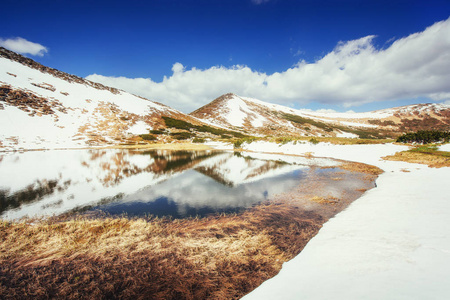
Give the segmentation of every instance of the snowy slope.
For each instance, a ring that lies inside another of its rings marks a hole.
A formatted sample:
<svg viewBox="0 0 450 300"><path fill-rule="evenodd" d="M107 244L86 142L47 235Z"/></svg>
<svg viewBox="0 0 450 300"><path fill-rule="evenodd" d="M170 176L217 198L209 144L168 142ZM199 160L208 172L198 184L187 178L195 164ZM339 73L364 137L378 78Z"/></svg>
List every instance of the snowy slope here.
<svg viewBox="0 0 450 300"><path fill-rule="evenodd" d="M389 144L383 145L367 145L295 144L279 145L261 142L243 146L250 150L256 151L298 154L310 152L319 157L329 157L366 163L378 166L385 171L377 180L377 187L367 192L344 211L326 223L315 238L311 240L300 254L292 260L284 264L280 273L242 299L447 299L450 295L450 287L448 280L450 273L450 204L448 198L450 187L447 183L450 173L450 168L433 169L423 165L381 160L383 156L407 149L403 146Z"/></svg>
<svg viewBox="0 0 450 300"><path fill-rule="evenodd" d="M373 135L374 130L382 135L393 137L404 131L412 131L422 129L431 129L450 130L450 105L438 104L420 104L363 113L356 113L318 112L302 109L294 109L266 102L251 98L238 96L232 93L223 95L190 114L209 123L225 127L237 129L255 134L317 136L357 137L363 132Z"/></svg>
<svg viewBox="0 0 450 300"><path fill-rule="evenodd" d="M125 141L131 135L146 133L156 125L164 124L161 120L161 116L170 116L182 119L193 119L177 111L168 107L116 89L105 86L43 66L33 61L0 47L0 146L4 149L20 149L82 147L93 145L113 144Z"/></svg>
<svg viewBox="0 0 450 300"><path fill-rule="evenodd" d="M211 103L204 107L190 114L192 115L213 124L219 125L223 127L244 127L245 125L257 128L262 127L268 120L263 116L253 111L253 107L250 107L248 102L243 98L233 94L227 94L218 98Z"/></svg>

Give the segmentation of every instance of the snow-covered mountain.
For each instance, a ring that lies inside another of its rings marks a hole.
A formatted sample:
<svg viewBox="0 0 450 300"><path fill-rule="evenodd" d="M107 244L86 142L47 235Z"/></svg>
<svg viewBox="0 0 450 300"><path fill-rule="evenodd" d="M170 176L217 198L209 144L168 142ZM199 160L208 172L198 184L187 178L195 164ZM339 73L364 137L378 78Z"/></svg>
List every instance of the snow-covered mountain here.
<svg viewBox="0 0 450 300"><path fill-rule="evenodd" d="M365 113L326 113L294 109L232 94L225 94L188 115L159 103L151 101L124 91L97 83L44 66L30 59L0 47L0 150L39 149L70 148L128 143L144 143L142 134L148 134L150 130L156 130L155 136L144 137L165 142L175 139L184 139L196 137L235 137L243 136L231 131L238 131L245 134L283 136L287 135L302 136L374 137L395 137L403 132L424 129L450 130L450 106L441 104L420 104Z"/></svg>
<svg viewBox="0 0 450 300"><path fill-rule="evenodd" d="M191 115L215 125L234 129L255 134L314 136L371 137L396 136L402 132L423 129L433 129L450 130L450 105L438 104L419 104L364 113L348 113L316 112L309 110L298 110L279 105L267 103L256 99L238 96L230 93L221 96L210 103L191 113Z"/></svg>
<svg viewBox="0 0 450 300"><path fill-rule="evenodd" d="M5 150L80 147L97 145L116 144L132 141L137 134L148 134L151 129L165 128L165 123L162 117L169 117L190 122L194 124L203 125L198 120L162 104L151 101L114 88L109 87L44 66L30 59L0 47L0 148Z"/></svg>

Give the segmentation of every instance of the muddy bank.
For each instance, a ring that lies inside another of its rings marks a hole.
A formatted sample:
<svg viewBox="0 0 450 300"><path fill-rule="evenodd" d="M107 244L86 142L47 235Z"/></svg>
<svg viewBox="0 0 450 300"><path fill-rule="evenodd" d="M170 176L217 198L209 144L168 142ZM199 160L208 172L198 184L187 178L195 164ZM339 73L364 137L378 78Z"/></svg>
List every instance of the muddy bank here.
<svg viewBox="0 0 450 300"><path fill-rule="evenodd" d="M264 281L278 273L283 263L297 255L328 219L344 209L365 191L373 187L377 172L362 164L353 164L346 169L333 172L316 172L316 177L304 182L291 192L279 195L271 201L254 207L238 215L225 215L196 219L171 220L167 219L88 218L82 216L64 220L54 219L31 223L2 222L0 228L0 294L7 299L30 298L36 299L51 298L95 298L216 299L237 299L251 291Z"/></svg>

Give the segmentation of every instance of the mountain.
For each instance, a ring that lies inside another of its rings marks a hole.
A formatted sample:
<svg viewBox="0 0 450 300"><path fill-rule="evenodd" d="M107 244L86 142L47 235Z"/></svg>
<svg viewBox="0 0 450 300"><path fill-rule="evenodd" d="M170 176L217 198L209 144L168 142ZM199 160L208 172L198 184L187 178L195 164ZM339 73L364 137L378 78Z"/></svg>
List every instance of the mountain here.
<svg viewBox="0 0 450 300"><path fill-rule="evenodd" d="M190 115L209 123L219 126L252 134L282 136L286 135L303 136L329 136L370 138L395 137L404 132L410 131L435 129L442 130L450 130L450 105L438 104L418 104L364 113L351 113L317 112L306 110L299 110L265 102L255 99L240 96L230 93L221 96L210 103L194 111Z"/></svg>
<svg viewBox="0 0 450 300"><path fill-rule="evenodd" d="M419 104L365 113L326 113L294 109L232 94L225 94L188 115L157 102L151 101L124 91L97 83L44 66L30 59L0 47L0 150L71 148L124 144L143 144L153 140L161 142L197 138L225 138L242 137L246 135L299 136L327 136L372 138L395 137L404 132L425 129L450 130L450 106L441 104Z"/></svg>
<svg viewBox="0 0 450 300"><path fill-rule="evenodd" d="M163 135L150 138L165 141L175 138L184 138L184 136L170 136L180 130L174 128L167 130L166 120L175 120L187 122L192 126L206 126L203 122L169 107L120 90L97 83L44 66L30 59L0 47L0 149L8 150L80 147L126 143L138 143L143 141L139 134L148 134L150 130L160 131Z"/></svg>

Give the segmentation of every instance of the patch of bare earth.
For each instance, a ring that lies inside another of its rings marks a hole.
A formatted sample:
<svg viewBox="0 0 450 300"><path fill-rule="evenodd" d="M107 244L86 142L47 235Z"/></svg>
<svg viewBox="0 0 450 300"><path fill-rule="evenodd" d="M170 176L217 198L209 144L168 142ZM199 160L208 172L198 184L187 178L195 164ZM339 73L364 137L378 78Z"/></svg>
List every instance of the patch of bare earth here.
<svg viewBox="0 0 450 300"><path fill-rule="evenodd" d="M53 99L53 100L41 97L35 95L31 92L12 88L9 85L3 84L0 87L0 101L4 102L10 105L15 106L21 110L25 112L29 113L30 116L35 116L50 115L55 114L55 110L58 110L63 113L66 113L66 110L59 101Z"/></svg>
<svg viewBox="0 0 450 300"><path fill-rule="evenodd" d="M293 191L281 194L271 201L254 207L238 215L224 215L184 220L108 218L84 216L30 222L0 222L0 295L5 299L46 299L50 298L69 299L89 298L94 299L132 298L141 299L238 299L278 273L283 263L295 257L328 219L344 209L364 192L374 186L375 175L366 173L312 168L313 176L307 176L308 180L302 180ZM335 186L329 188L331 181Z"/></svg>

